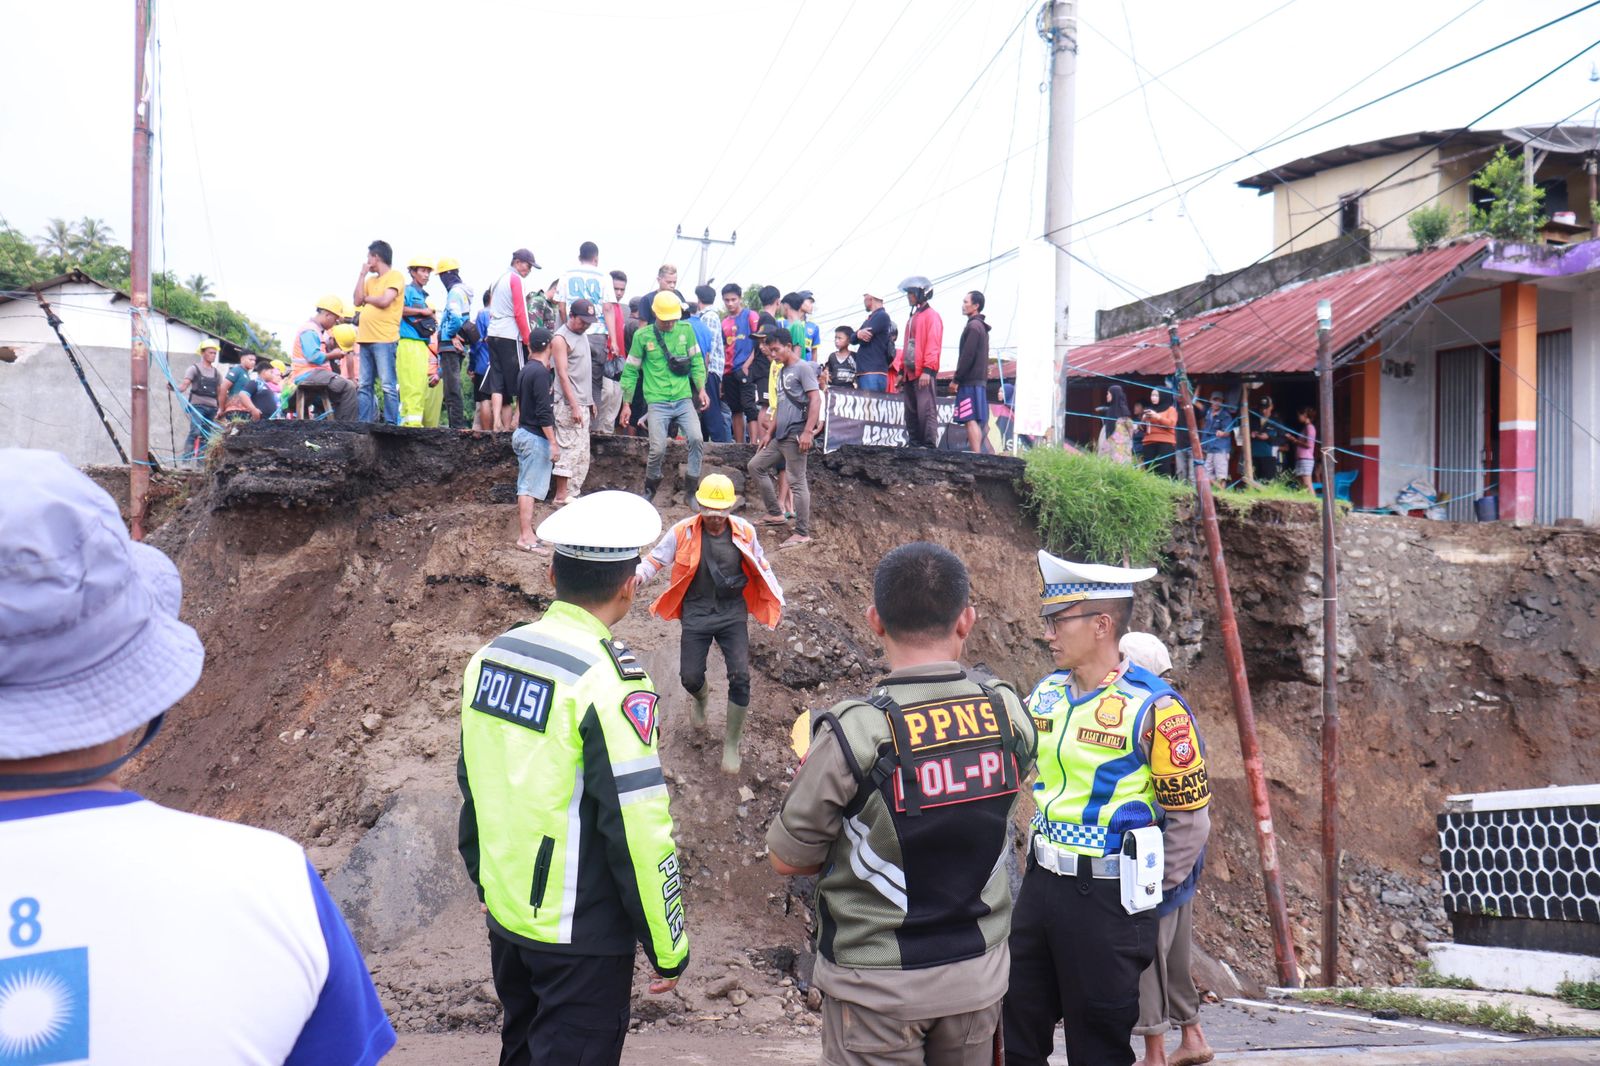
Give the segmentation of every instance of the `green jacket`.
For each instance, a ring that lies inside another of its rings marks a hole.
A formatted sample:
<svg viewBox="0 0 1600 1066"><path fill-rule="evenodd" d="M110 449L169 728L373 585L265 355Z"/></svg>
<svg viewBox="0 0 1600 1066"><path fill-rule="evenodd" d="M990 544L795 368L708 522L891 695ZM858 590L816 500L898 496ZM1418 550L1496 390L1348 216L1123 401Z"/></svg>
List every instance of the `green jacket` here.
<svg viewBox="0 0 1600 1066"><path fill-rule="evenodd" d="M489 928L507 939L542 950L594 956L632 955L637 940L660 975L677 976L687 964L688 942L668 798L657 749L656 693L646 672L600 621L581 607L557 600L538 622L514 628L479 651L465 669L462 699L462 748L457 777L464 799L459 828L459 849L488 913Z"/></svg>
<svg viewBox="0 0 1600 1066"><path fill-rule="evenodd" d="M672 354L689 357L690 371L687 376L673 373L653 327L647 324L637 330L625 363L620 384L624 399L632 396L638 377L642 372L644 397L647 403L668 403L690 398L703 389L705 384L705 364L692 327L686 321L679 320L668 330L663 329L662 334Z"/></svg>

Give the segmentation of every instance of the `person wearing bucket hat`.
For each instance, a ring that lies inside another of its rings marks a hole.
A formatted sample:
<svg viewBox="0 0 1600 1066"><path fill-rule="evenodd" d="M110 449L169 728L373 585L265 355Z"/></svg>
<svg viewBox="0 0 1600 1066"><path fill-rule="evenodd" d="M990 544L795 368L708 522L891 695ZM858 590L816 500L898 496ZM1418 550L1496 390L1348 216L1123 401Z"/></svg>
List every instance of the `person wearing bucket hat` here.
<svg viewBox="0 0 1600 1066"><path fill-rule="evenodd" d="M474 654L463 675L458 783L463 795L458 847L485 914L494 987L504 1009L500 1063L577 1063L616 1066L628 1029L635 946L640 944L658 977L648 988L653 995L670 992L688 963L689 945L669 800L659 756L658 697L639 659L611 632L633 606L640 549L660 536L661 518L647 502L632 493L606 489L580 497L540 522L536 537L555 548L548 570L556 598L539 621L515 627Z"/></svg>
<svg viewBox="0 0 1600 1066"><path fill-rule="evenodd" d="M205 654L197 633L178 619L182 583L174 564L155 548L130 541L112 498L55 452L0 448L0 702L0 920L9 934L0 938L0 1061L134 1065L156 1062L370 1064L396 1043L354 939L300 847L277 834L166 809L118 786L117 770L153 739L165 714L199 679Z"/></svg>
<svg viewBox="0 0 1600 1066"><path fill-rule="evenodd" d="M892 341L894 324L884 307L883 287L863 293L863 304L867 317L856 331L858 349L856 354L857 372L857 388L874 392L886 392L888 387L888 371L894 355Z"/></svg>
<svg viewBox="0 0 1600 1066"><path fill-rule="evenodd" d="M738 503L732 480L717 472L702 478L695 496L700 512L674 524L636 569L642 585L670 566L669 586L651 606L651 612L664 620L681 619L680 681L693 700L690 716L695 729L704 729L710 688L705 672L712 642L722 650L728 682L727 712L722 767L725 773L737 774L741 768L740 744L750 701L748 617L752 616L769 630L778 626L784 602L782 588L766 559L753 524L731 513Z"/></svg>

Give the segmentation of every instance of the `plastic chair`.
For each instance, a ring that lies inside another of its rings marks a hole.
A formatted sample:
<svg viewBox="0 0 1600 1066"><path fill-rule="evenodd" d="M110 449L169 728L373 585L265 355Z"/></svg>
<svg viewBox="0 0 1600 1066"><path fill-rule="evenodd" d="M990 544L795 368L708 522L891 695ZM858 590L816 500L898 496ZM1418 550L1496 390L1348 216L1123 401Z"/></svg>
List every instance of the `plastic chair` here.
<svg viewBox="0 0 1600 1066"><path fill-rule="evenodd" d="M1349 503L1353 502L1351 493L1353 485L1359 477L1361 471L1350 471L1346 472L1336 472L1334 486L1335 499ZM1321 493L1323 486L1321 482L1313 482L1312 487L1314 492Z"/></svg>

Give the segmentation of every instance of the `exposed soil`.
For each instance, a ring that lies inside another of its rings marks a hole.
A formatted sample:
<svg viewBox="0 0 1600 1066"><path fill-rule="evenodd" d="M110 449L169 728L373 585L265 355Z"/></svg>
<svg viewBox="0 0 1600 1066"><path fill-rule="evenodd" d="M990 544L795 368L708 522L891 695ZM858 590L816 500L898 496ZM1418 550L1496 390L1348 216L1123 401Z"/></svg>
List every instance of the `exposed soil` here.
<svg viewBox="0 0 1600 1066"><path fill-rule="evenodd" d="M273 828L305 843L359 936L397 1028L414 1031L492 1027L497 1017L479 912L454 850L460 671L476 647L543 609L551 592L543 560L515 550L514 463L506 438L379 427L258 423L226 437L209 484L151 538L180 562L187 612L210 652L206 673L135 776L133 786L172 806ZM793 773L788 734L796 715L866 686L883 665L863 621L873 564L890 546L921 537L946 543L969 563L979 617L968 659L1025 689L1050 667L1036 621L1036 535L1018 503L1015 460L891 449L849 449L812 461L814 543L770 554L789 601L776 633L753 627L754 688L742 775L720 775L720 703L704 736L690 729L676 675L678 628L637 609L617 627L665 693L663 743L685 876L693 962L677 993L635 999L639 1025L781 1032L808 1027L805 908L765 863L763 836ZM1592 570L1600 542L1595 533L1456 526L1354 517L1345 524L1350 631L1342 640L1347 906L1345 975L1356 980L1404 976L1425 939L1444 933L1432 867L1434 816L1445 793L1584 780L1597 752L1593 703L1600 648ZM1308 969L1316 957L1320 604L1315 514L1292 505L1264 505L1224 529L1299 941ZM1170 641L1208 739L1216 827L1198 915L1200 942L1247 981L1271 976L1252 831L1203 551L1186 524L1139 616ZM640 486L643 441L598 437L589 488ZM741 483L748 447L711 445L709 464ZM666 522L688 514L668 481L662 492ZM1208 962L1202 983L1229 991L1229 974ZM710 676L718 699L727 691L715 653Z"/></svg>

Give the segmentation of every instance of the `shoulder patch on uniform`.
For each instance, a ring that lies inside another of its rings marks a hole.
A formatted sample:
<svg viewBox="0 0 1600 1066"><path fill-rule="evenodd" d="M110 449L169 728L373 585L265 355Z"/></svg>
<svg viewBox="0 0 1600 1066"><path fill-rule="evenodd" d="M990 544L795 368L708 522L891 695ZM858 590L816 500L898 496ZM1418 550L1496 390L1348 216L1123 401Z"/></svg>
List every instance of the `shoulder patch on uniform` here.
<svg viewBox="0 0 1600 1066"><path fill-rule="evenodd" d="M647 677L647 671L623 642L612 639L602 639L601 644L609 656L622 680L640 680Z"/></svg>
<svg viewBox="0 0 1600 1066"><path fill-rule="evenodd" d="M658 699L657 693L646 691L636 691L625 696L621 703L621 710L644 744L648 746L652 741L656 726L656 707Z"/></svg>

